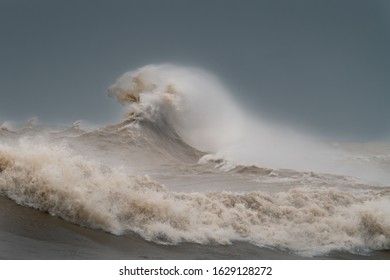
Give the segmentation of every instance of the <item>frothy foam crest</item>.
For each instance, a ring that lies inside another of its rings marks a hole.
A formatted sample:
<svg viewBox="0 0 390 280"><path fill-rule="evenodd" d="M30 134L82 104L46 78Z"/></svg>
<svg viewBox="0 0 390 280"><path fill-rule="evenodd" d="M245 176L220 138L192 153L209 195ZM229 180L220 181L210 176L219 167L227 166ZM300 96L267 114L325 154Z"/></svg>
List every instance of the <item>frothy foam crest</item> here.
<svg viewBox="0 0 390 280"><path fill-rule="evenodd" d="M268 168L285 168L304 171L310 171L353 176L379 183L390 183L388 172L379 169L375 166L367 164L363 167L353 162L344 162L345 153L333 147L326 145L305 135L300 134L290 127L284 127L260 120L245 113L233 101L227 89L223 87L213 75L202 70L165 64L161 65L149 65L132 72L126 73L121 77L108 89L109 95L114 97L121 103L130 107L128 115L132 118L147 118L157 123L164 123L163 129L171 129L181 137L184 142L201 151L209 153L201 162L218 159L225 164L225 169L234 168L235 165L255 165Z"/></svg>
<svg viewBox="0 0 390 280"><path fill-rule="evenodd" d="M110 168L75 154L68 148L60 145L35 143L28 140L14 146L0 145L0 193L9 197L21 204L36 208L81 225L105 230L117 234L134 232L149 240L173 244L180 242L187 242L228 244L234 241L247 241L263 246L273 246L306 255L322 254L334 249L354 251L373 249L377 250L390 248L390 195L389 190L368 189L351 193L335 189L319 188L294 188L286 192L268 194L258 191L247 193L219 192L199 193L183 193L171 191L146 176L130 176L118 169Z"/></svg>
<svg viewBox="0 0 390 280"><path fill-rule="evenodd" d="M238 138L242 121L240 113L222 85L211 74L201 70L165 64L163 65L150 65L133 72L126 73L121 77L108 90L110 96L114 96L121 104L130 105L129 115L139 115L155 121L163 117L183 139L188 144L202 151L210 152L217 151L220 147L227 146Z"/></svg>

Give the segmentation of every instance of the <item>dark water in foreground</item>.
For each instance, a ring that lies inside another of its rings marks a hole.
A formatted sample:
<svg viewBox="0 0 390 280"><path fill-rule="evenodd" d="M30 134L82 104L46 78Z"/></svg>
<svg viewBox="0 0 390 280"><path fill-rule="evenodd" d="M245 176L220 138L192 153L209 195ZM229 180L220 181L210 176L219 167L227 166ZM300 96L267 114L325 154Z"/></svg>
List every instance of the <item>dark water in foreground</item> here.
<svg viewBox="0 0 390 280"><path fill-rule="evenodd" d="M72 259L77 260L86 259L169 259L275 259L279 260L290 259L390 259L390 251L377 251L367 255L357 255L344 252L336 252L316 258L304 258L290 253L268 248L262 248L243 242L235 243L231 245L210 245L182 244L173 246L169 245L162 245L147 241L132 235L117 236L97 230L93 230L68 223L61 219L39 211L20 206L6 198L0 196L0 259Z"/></svg>

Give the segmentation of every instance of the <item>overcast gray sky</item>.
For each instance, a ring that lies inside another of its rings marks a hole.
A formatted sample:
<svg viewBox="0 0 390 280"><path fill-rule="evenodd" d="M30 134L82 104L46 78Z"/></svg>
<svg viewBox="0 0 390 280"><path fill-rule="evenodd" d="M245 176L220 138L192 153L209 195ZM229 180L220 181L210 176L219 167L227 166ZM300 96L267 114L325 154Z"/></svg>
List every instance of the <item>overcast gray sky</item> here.
<svg viewBox="0 0 390 280"><path fill-rule="evenodd" d="M0 122L8 120L23 121L34 116L45 122L71 122L82 118L95 123L107 123L119 118L120 106L106 96L106 89L122 73L152 63L178 63L182 65L200 67L215 73L233 92L234 96L246 106L261 115L333 137L363 140L381 139L390 134L390 6L386 0L349 1L337 0L318 1L314 0L281 1L277 0L209 0L199 1L171 0L110 0L104 1L94 0L0 0Z"/></svg>

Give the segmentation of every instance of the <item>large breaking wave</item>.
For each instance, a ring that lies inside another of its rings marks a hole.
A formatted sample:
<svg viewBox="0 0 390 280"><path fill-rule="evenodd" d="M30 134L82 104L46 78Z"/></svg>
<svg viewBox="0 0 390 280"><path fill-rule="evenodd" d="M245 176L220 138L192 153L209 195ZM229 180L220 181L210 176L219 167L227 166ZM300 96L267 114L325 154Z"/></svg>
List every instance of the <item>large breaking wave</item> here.
<svg viewBox="0 0 390 280"><path fill-rule="evenodd" d="M361 166L352 162L345 162L346 155L342 152L319 141L295 132L292 128L279 126L265 122L257 118L252 117L237 106L226 88L221 85L216 78L207 72L196 69L179 67L171 65L150 65L131 72L126 73L115 82L109 89L109 95L115 97L122 105L127 105L127 115L131 118L141 117L150 121L159 129L171 133L176 133L185 143L208 154L201 160L222 160L226 167L230 168L238 164L249 165L253 164L264 167L275 168L283 168L348 175L379 182L390 183L389 173L376 166Z"/></svg>
<svg viewBox="0 0 390 280"><path fill-rule="evenodd" d="M109 94L125 106L125 118L120 123L88 131L83 130L77 122L70 128L53 130L31 122L26 126L18 129L3 124L0 131L0 192L20 204L38 209L77 224L118 234L137 234L148 240L169 244L184 242L227 244L236 241L246 241L261 246L268 246L307 255L323 254L333 250L346 250L357 253L390 248L390 188L380 184L372 184L345 175L358 175L362 179L385 181L390 156L383 154L364 157L360 156L334 149L293 132L252 118L243 113L216 78L201 70L165 65L151 65L123 75L109 89Z"/></svg>

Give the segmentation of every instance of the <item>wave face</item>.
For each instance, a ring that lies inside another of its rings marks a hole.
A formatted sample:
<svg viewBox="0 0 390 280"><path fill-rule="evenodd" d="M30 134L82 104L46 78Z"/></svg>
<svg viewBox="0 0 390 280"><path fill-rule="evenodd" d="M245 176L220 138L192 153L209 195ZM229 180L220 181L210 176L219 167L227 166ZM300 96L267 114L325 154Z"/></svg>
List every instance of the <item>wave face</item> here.
<svg viewBox="0 0 390 280"><path fill-rule="evenodd" d="M109 95L115 97L122 105L128 105L127 115L131 118L138 117L148 120L159 129L180 137L183 141L196 149L208 153L202 161L213 160L223 160L225 168L229 169L237 164L265 166L272 168L286 168L303 171L308 170L312 171L354 176L368 180L372 180L389 184L390 180L388 170L384 170L374 164L361 166L360 163L344 160L349 157L342 151L298 133L291 128L268 123L247 114L235 104L226 88L222 86L214 76L198 69L184 68L171 65L150 65L133 72L126 73L121 77L108 89Z"/></svg>
<svg viewBox="0 0 390 280"><path fill-rule="evenodd" d="M362 254L374 250L390 249L390 188L386 183L390 162L390 145L382 143L340 145L336 147L313 141L309 138L248 116L237 106L225 88L210 74L200 70L167 65L151 65L123 75L109 89L109 94L126 107L125 117L120 123L85 131L78 121L70 127L58 129L40 126L38 122L30 122L24 127L15 128L7 123L0 128L0 193L23 205L41 210L76 224L117 234L136 234L148 240L172 245L184 242L207 244L228 244L239 241L290 251L306 256L321 255L338 249Z"/></svg>

